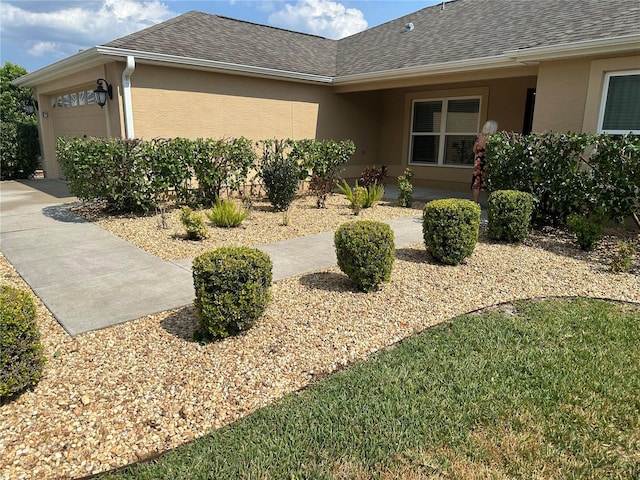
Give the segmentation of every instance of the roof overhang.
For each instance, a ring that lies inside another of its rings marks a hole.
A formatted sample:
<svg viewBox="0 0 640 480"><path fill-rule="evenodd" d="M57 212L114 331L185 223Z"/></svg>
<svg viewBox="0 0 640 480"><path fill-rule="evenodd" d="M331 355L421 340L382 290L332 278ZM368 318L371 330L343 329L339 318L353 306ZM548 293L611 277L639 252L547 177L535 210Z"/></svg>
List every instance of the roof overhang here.
<svg viewBox="0 0 640 480"><path fill-rule="evenodd" d="M176 66L184 68L258 77L319 84L330 84L334 77L261 67L172 55L102 46L97 46L79 53L16 79L12 83L21 87L34 87L45 82L56 80L89 68L97 66L113 60L126 61L126 57L133 56L138 64L151 64L165 66Z"/></svg>
<svg viewBox="0 0 640 480"><path fill-rule="evenodd" d="M626 36L598 39L569 43L547 46L525 48L506 51L504 55L520 63L528 63L577 57L602 55L616 53L640 52L640 34L636 34Z"/></svg>
<svg viewBox="0 0 640 480"><path fill-rule="evenodd" d="M342 86L355 85L360 83L383 82L421 77L501 69L535 65L542 61L588 56L624 53L636 51L640 52L640 34L634 35L585 41L541 47L535 47L505 51L502 55L456 61L390 70L339 76L334 79L333 84Z"/></svg>
<svg viewBox="0 0 640 480"><path fill-rule="evenodd" d="M524 65L534 65L542 61L617 53L640 52L640 34L601 39L547 46L510 50L500 55L383 71L372 72L334 77L260 67L172 55L102 46L96 46L14 80L14 84L21 87L34 87L45 82L55 80L104 63L108 61L119 60L124 61L129 56L135 57L137 63L160 65L266 78L317 84L344 86L362 83L383 82L420 77L520 67Z"/></svg>

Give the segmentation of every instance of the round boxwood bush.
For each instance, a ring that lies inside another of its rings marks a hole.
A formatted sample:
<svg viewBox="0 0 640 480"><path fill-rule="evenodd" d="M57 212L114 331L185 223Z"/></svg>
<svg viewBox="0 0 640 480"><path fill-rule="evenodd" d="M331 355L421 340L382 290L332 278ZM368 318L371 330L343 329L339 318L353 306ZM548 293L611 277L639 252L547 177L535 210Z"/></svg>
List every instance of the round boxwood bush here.
<svg viewBox="0 0 640 480"><path fill-rule="evenodd" d="M515 243L524 241L528 235L534 206L534 197L529 193L513 190L498 190L490 194L488 198L488 234L491 239Z"/></svg>
<svg viewBox="0 0 640 480"><path fill-rule="evenodd" d="M2 285L0 289L0 398L4 399L12 396L27 388L37 384L41 376L45 360L36 321L36 310L32 297L26 292L8 285Z"/></svg>
<svg viewBox="0 0 640 480"><path fill-rule="evenodd" d="M202 254L194 259L192 269L196 298L194 302L202 333L215 338L224 338L250 328L263 313L270 299L269 289L272 282L272 263L268 254L256 249L245 247L224 247Z"/></svg>
<svg viewBox="0 0 640 480"><path fill-rule="evenodd" d="M394 260L395 247L393 231L389 225L385 223L370 221L356 221L341 225L335 232L334 241L338 265L343 272L354 282L361 291L368 292L378 288L380 283L389 281Z"/></svg>
<svg viewBox="0 0 640 480"><path fill-rule="evenodd" d="M433 257L440 262L450 265L457 265L473 253L478 239L481 211L479 206L470 200L460 199L442 199L432 201L426 204L423 211L423 237L427 248Z"/></svg>

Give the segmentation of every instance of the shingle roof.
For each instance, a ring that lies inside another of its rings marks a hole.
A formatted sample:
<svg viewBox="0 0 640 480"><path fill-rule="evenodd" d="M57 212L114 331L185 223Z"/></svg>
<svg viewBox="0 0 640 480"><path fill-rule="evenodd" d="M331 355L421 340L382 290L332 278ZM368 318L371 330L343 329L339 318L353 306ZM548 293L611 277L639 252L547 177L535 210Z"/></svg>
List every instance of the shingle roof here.
<svg viewBox="0 0 640 480"><path fill-rule="evenodd" d="M335 75L336 42L317 36L309 35L195 11L191 11L175 18L105 44L105 46L133 50L238 64L255 66L286 71L331 76Z"/></svg>
<svg viewBox="0 0 640 480"><path fill-rule="evenodd" d="M566 44L588 40L640 34L640 0L453 0L426 8L338 41L194 11L106 44L110 47L261 67L285 71L328 76L339 76L379 72L501 55L510 50ZM404 25L413 22L414 30L406 33Z"/></svg>
<svg viewBox="0 0 640 480"><path fill-rule="evenodd" d="M506 51L523 48L564 44L587 40L636 34L640 33L640 1L636 0L455 0L439 5L429 7L339 41L337 62L337 75L357 74L501 55ZM414 30L406 33L404 25L409 22L414 24Z"/></svg>

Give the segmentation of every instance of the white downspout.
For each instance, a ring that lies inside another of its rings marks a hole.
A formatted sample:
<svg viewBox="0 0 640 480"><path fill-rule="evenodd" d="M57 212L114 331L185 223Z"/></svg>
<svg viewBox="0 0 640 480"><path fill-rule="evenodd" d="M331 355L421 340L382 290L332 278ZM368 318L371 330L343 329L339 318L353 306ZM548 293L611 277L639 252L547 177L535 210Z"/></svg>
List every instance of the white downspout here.
<svg viewBox="0 0 640 480"><path fill-rule="evenodd" d="M127 139L131 139L135 138L133 117L133 113L131 93L131 76L135 69L135 60L134 56L127 56L127 60L126 67L122 74L123 100L125 134Z"/></svg>

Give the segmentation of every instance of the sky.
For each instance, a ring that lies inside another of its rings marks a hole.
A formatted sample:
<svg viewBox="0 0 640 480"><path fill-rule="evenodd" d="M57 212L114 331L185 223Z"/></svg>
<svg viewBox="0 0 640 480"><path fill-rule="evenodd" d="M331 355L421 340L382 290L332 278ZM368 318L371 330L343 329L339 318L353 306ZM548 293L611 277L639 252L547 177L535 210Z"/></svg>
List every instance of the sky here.
<svg viewBox="0 0 640 480"><path fill-rule="evenodd" d="M68 57L84 49L100 45L192 10L221 15L241 20L337 39L345 37L432 5L439 4L441 0L200 0L193 1L179 0L43 0L39 1L23 0L0 0L0 65L8 61L21 66L31 72Z"/></svg>

